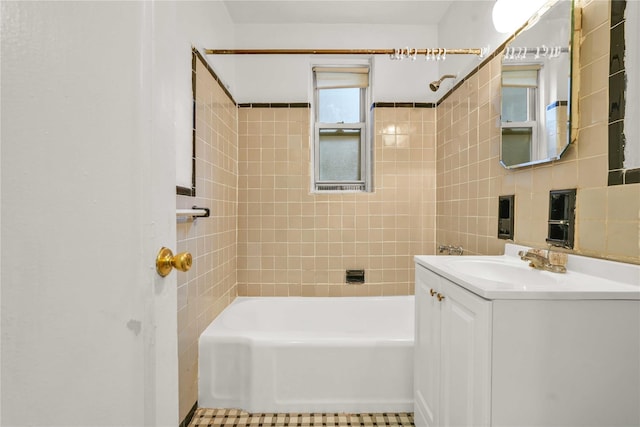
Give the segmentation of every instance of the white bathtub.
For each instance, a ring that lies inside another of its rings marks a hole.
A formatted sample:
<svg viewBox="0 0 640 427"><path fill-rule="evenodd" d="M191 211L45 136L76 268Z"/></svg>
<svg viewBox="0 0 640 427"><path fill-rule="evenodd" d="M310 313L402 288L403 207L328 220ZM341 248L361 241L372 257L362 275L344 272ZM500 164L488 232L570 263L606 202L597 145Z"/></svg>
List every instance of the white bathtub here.
<svg viewBox="0 0 640 427"><path fill-rule="evenodd" d="M208 326L199 338L199 407L212 408L237 408L252 412L413 412L414 296L394 297L353 297L325 298L285 297L249 298L240 296Z"/></svg>

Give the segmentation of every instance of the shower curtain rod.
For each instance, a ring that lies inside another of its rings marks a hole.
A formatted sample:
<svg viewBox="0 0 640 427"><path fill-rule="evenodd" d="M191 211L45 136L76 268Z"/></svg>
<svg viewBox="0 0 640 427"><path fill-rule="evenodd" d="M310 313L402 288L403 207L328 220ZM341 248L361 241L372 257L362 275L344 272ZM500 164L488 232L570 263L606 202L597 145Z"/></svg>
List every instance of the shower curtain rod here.
<svg viewBox="0 0 640 427"><path fill-rule="evenodd" d="M420 55L475 55L482 56L486 54L486 48L447 49L443 48L421 49L403 48L401 49L205 49L205 54L210 55L314 55L403 55L407 56Z"/></svg>

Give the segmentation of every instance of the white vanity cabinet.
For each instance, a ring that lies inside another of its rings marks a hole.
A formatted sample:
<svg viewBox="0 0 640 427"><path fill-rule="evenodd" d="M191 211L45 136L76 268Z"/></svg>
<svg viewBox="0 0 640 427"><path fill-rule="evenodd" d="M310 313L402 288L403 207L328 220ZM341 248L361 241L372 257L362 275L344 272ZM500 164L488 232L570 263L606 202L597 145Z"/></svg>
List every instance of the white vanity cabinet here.
<svg viewBox="0 0 640 427"><path fill-rule="evenodd" d="M418 266L416 270L416 328L414 378L415 399L414 418L416 426L488 426L490 421L490 384L491 302L477 296L452 283L423 267Z"/></svg>
<svg viewBox="0 0 640 427"><path fill-rule="evenodd" d="M625 284L570 271L565 275L545 272L525 286L508 287L506 283L469 276L474 264L505 263L504 271L520 268L518 263L498 257L448 257L425 256L416 258L416 325L414 371L414 419L416 427L481 426L509 427L598 426L640 426L640 269L636 266L623 266ZM522 262L527 274L543 273L530 269ZM593 271L605 268L604 264L597 264ZM553 281L547 284L536 285L544 280ZM581 266L577 260L571 267Z"/></svg>

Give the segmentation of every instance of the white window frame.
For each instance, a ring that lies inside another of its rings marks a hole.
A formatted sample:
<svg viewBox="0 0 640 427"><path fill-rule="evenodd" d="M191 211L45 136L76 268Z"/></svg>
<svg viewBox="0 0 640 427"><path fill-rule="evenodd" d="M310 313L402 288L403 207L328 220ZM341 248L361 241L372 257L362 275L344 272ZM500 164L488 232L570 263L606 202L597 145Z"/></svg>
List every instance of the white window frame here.
<svg viewBox="0 0 640 427"><path fill-rule="evenodd" d="M514 121L502 122L502 129L517 128L526 128L531 129L531 151L530 155L533 156L533 152L538 142L538 125L537 114L538 94L538 87L528 87L527 92L528 116L528 120L524 121Z"/></svg>
<svg viewBox="0 0 640 427"><path fill-rule="evenodd" d="M539 99L540 77L540 66L522 66L513 68L514 71L521 69L536 71L536 86L512 86L503 84L502 87L527 87L527 100L528 108L527 110L528 116L526 121L514 122L502 122L502 127L536 127L538 122L537 118L538 114L538 105L542 104ZM505 67L508 73L509 68Z"/></svg>
<svg viewBox="0 0 640 427"><path fill-rule="evenodd" d="M539 121L537 118L539 114L539 105L543 104L540 98L540 76L541 66L537 65L524 65L512 67L504 67L508 70L536 70L536 86L527 86L527 114L528 116L526 121L501 121L501 129L518 128L526 128L531 129L530 160L534 158L534 152L537 148L539 144L538 135ZM518 86L503 85L500 87L518 87Z"/></svg>
<svg viewBox="0 0 640 427"><path fill-rule="evenodd" d="M369 109L371 96L371 81L372 67L368 60L366 63L360 62L351 62L338 65L313 64L311 68L312 76L312 95L313 99L312 108L312 165L311 188L312 193L355 193L372 191L372 151L370 131L370 113ZM360 122L352 123L324 123L319 121L319 90L316 83L316 70L320 66L324 72L331 72L327 69L335 69L335 72L355 67L368 67L368 86L360 89ZM327 130L351 129L360 131L360 180L342 180L336 181L320 180L320 130Z"/></svg>

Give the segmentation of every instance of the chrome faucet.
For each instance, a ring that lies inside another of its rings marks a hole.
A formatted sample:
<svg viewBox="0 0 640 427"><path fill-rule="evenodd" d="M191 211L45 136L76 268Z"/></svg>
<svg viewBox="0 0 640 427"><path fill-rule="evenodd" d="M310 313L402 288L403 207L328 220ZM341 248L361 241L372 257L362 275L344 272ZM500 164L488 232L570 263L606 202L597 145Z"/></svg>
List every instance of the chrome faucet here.
<svg viewBox="0 0 640 427"><path fill-rule="evenodd" d="M529 250L527 251L519 251L518 254L523 261L529 262L529 266L537 269L549 271L559 273L564 273L567 271L565 265L555 264L551 262L548 255L548 251L546 256L535 250Z"/></svg>

